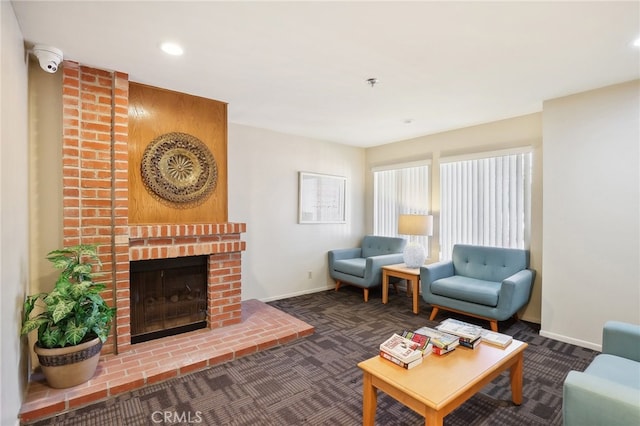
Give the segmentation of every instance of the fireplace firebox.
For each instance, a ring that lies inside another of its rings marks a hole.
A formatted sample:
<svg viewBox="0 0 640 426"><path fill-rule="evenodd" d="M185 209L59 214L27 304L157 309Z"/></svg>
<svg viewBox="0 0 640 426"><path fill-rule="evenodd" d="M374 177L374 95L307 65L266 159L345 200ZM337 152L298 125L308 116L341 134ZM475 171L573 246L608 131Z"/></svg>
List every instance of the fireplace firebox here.
<svg viewBox="0 0 640 426"><path fill-rule="evenodd" d="M138 343L166 336L173 335L206 327L207 299L208 256L191 256L185 257L136 261L130 263L131 344Z"/></svg>

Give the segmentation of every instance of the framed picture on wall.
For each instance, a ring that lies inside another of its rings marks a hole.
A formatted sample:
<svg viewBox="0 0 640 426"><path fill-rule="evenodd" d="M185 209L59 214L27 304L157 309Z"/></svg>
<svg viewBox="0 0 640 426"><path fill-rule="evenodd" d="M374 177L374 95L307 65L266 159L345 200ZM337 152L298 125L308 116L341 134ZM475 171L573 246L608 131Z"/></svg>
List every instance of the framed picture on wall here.
<svg viewBox="0 0 640 426"><path fill-rule="evenodd" d="M346 177L314 173L306 172L299 172L299 196L298 223L303 224L336 223L346 223Z"/></svg>

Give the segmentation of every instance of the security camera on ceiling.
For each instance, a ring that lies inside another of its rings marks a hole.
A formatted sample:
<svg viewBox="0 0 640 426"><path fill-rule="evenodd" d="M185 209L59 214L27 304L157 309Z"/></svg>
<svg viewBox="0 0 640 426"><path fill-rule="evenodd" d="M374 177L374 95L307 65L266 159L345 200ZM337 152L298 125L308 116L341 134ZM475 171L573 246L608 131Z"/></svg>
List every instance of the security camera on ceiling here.
<svg viewBox="0 0 640 426"><path fill-rule="evenodd" d="M33 52L36 57L39 61L40 67L44 70L50 73L55 73L63 59L63 52L55 47L43 45L35 45L33 48Z"/></svg>

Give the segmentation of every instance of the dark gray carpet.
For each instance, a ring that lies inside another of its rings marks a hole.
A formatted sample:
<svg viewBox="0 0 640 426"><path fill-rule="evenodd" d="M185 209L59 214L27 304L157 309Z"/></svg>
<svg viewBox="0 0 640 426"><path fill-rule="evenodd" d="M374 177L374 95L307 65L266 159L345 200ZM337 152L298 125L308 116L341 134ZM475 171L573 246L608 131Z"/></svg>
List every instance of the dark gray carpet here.
<svg viewBox="0 0 640 426"><path fill-rule="evenodd" d="M249 425L362 425L362 374L356 363L377 354L378 345L392 333L438 323L428 321L429 306L422 302L420 315L411 313L411 299L404 294L391 295L388 305L382 305L379 292L374 291L368 303L363 303L362 292L352 287L344 287L339 292L329 291L275 301L269 304L315 326L315 334L297 341L202 371L130 392L35 424L40 425L152 425L156 424ZM512 406L508 372L504 373L485 388L445 418L445 425L561 425L562 382L570 370L584 370L597 353L590 350L540 337L538 325L521 321L500 323L500 331L530 344L525 353L523 405ZM423 418L386 395L379 392L376 425L424 425ZM488 324L463 316L441 312L438 321L451 316L488 327Z"/></svg>

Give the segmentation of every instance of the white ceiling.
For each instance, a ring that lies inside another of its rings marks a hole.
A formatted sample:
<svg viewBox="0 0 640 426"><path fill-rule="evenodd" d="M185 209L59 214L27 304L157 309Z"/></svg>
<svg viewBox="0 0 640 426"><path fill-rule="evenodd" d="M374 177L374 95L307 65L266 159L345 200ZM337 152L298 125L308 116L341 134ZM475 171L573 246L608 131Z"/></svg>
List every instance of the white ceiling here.
<svg viewBox="0 0 640 426"><path fill-rule="evenodd" d="M12 1L24 38L29 43L43 43L63 50L65 58L91 66L129 73L129 80L227 102L230 122L347 144L366 147L534 112L542 110L542 101L629 80L640 78L640 49L632 47L633 40L640 37L640 2L450 2L305 2L219 2L21 1ZM159 43L169 40L181 43L186 53L180 57L170 57L159 50ZM380 82L372 88L365 81L375 76Z"/></svg>

